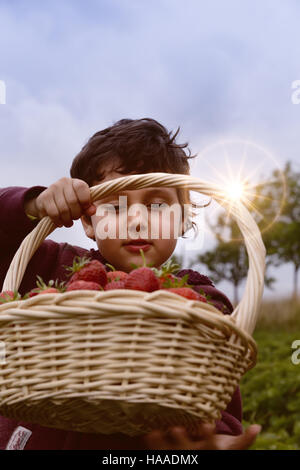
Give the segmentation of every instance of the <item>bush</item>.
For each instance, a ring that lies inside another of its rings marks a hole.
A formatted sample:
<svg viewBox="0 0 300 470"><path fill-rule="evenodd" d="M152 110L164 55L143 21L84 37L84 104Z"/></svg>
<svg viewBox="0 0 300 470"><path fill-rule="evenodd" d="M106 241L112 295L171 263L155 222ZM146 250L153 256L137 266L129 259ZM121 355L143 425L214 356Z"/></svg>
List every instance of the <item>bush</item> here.
<svg viewBox="0 0 300 470"><path fill-rule="evenodd" d="M282 450L300 450L300 365L292 364L291 357L294 351L291 347L293 341L300 340L300 315L295 315L283 324L275 324L267 326L260 326L253 335L258 345L258 358L257 365L243 377L240 385L243 399L243 424L246 428L250 424L258 423L262 426L262 430L251 449Z"/></svg>

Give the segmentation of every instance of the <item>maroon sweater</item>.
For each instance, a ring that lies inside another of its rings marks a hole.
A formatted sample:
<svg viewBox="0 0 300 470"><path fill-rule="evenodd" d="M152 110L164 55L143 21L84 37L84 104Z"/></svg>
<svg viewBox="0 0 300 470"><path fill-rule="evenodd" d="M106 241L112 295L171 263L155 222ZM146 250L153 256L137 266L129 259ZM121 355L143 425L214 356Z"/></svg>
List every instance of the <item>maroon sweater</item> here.
<svg viewBox="0 0 300 470"><path fill-rule="evenodd" d="M130 437L120 433L111 435L81 433L74 431L67 431L49 428L35 424L15 420L0 416L0 449L15 448L29 450L57 450L61 449L68 450L74 449L85 450L142 449L137 437ZM23 239L35 226L37 222L30 220L26 215L24 209L24 199L39 195L46 187L36 186L31 188L13 187L0 189L0 218L1 222L0 231L1 262L0 269L0 290L1 290L5 276L14 255ZM30 260L20 287L19 292L23 295L36 286L36 276L40 275L46 283L51 279L66 280L66 271L63 266L72 264L74 256L88 255L91 259L97 259L103 263L107 262L97 249L88 250L65 243L57 243L51 240L45 240ZM217 434L239 435L243 431L241 423L242 417L242 409L240 391L238 387L226 410L222 414L222 419L216 422L216 430ZM178 277L189 273L189 281L195 285L195 289L209 294L214 305L225 314L230 314L233 308L228 298L221 292L215 288L210 279L192 270L182 270L177 273Z"/></svg>

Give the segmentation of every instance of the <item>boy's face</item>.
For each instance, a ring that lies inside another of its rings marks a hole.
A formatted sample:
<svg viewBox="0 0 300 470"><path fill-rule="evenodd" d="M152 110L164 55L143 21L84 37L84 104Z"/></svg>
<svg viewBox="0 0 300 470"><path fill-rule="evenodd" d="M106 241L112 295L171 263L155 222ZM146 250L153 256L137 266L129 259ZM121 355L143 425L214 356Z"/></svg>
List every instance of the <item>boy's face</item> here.
<svg viewBox="0 0 300 470"><path fill-rule="evenodd" d="M93 202L97 209L96 214L91 217L91 222L85 217L81 218L86 233L88 237L96 240L99 251L106 260L118 270L128 272L133 269L131 263L141 266L143 262L139 249L143 249L147 266L152 263L152 267L160 267L173 253L177 243L177 238L181 235L182 225L181 209L176 189L166 187L158 188L150 187L137 190L125 190ZM100 183L110 180L126 176L126 175L111 170ZM151 204L158 204L161 209L151 207ZM170 209L173 204L176 212ZM107 232L109 237L105 238Z"/></svg>

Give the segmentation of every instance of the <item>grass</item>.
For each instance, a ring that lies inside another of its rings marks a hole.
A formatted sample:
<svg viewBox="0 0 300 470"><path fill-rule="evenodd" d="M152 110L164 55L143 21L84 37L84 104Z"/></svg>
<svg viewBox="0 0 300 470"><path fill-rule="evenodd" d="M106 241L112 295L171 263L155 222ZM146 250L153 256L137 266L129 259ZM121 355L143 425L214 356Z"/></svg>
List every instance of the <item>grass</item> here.
<svg viewBox="0 0 300 470"><path fill-rule="evenodd" d="M257 330L269 328L282 328L286 331L290 330L294 328L300 328L300 298L297 301L290 298L283 299L276 299L272 301L264 301L261 307L257 324L256 329Z"/></svg>
<svg viewBox="0 0 300 470"><path fill-rule="evenodd" d="M262 306L258 324L253 336L258 346L258 364L241 379L241 391L243 399L243 424L245 428L250 424L257 423L262 425L262 430L251 449L272 450L300 450L300 365L293 364L291 355L294 351L291 347L293 341L300 340L300 303L284 299L271 302L265 302Z"/></svg>

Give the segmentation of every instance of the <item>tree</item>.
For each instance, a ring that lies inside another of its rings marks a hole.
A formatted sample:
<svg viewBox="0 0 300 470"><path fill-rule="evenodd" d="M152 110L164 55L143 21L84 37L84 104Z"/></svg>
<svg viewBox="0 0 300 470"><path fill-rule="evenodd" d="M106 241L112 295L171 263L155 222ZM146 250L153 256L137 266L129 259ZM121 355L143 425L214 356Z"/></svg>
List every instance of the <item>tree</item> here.
<svg viewBox="0 0 300 470"><path fill-rule="evenodd" d="M239 286L247 276L249 266L247 253L244 240L237 224L234 218L230 217L223 211L218 215L215 225L207 220L209 226L216 238L217 244L213 250L208 251L197 257L197 262L205 264L209 272L208 275L215 283L225 280L233 284L234 292L234 303L237 304L239 299L238 292ZM265 195L269 183L263 185L263 189L255 188L255 192L247 195L248 202L247 206L262 232L269 227L279 211L279 207L280 203L278 197L273 196L271 199ZM271 260L266 259L265 285L270 288L276 279L268 275L268 269L271 264Z"/></svg>
<svg viewBox="0 0 300 470"><path fill-rule="evenodd" d="M204 264L208 270L208 274L211 279L215 283L225 280L233 284L234 292L234 304L236 305L239 300L238 289L243 280L247 277L249 264L248 257L244 241L241 237L237 223L233 220L226 222L223 214L220 214L215 229L215 235L218 242L215 248L197 256L197 261ZM275 279L267 275L267 270L266 268L265 283L270 289ZM226 241L223 237L226 230L228 236L230 241ZM267 267L270 265L267 262Z"/></svg>
<svg viewBox="0 0 300 470"><path fill-rule="evenodd" d="M202 255L198 255L198 262L205 264L208 270L208 274L212 281L216 284L222 280L226 280L232 283L234 287L234 303L238 304L238 288L243 279L247 276L248 268L248 261L246 251L244 246L235 242L219 242L215 249L206 252Z"/></svg>
<svg viewBox="0 0 300 470"><path fill-rule="evenodd" d="M278 217L277 220L265 234L264 239L268 254L270 257L274 266L279 266L282 262L287 263L292 263L294 268L293 279L293 296L296 300L298 289L298 277L300 265L300 172L293 171L291 163L287 162L284 168L283 173L286 183L286 191L285 200L281 212ZM273 171L273 183L263 190L265 195L271 201L276 195L280 186L280 175L278 171Z"/></svg>

